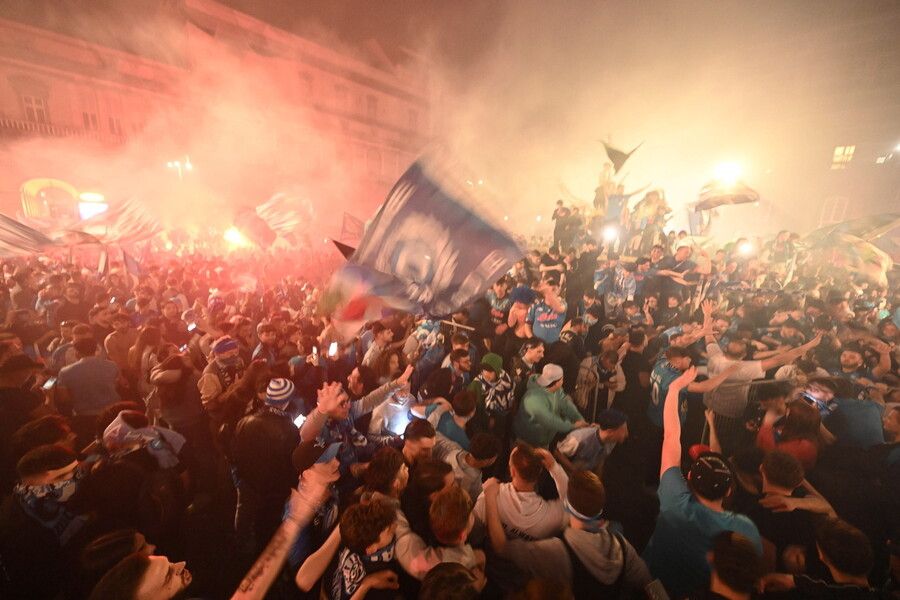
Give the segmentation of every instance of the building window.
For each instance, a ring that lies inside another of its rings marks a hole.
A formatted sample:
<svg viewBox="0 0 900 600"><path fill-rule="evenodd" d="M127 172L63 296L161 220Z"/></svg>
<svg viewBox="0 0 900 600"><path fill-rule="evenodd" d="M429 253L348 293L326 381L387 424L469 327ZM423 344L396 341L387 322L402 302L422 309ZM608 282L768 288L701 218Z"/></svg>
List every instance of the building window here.
<svg viewBox="0 0 900 600"><path fill-rule="evenodd" d="M378 114L378 100L375 96L371 95L366 95L366 115L368 119L377 120Z"/></svg>
<svg viewBox="0 0 900 600"><path fill-rule="evenodd" d="M44 98L27 95L23 95L22 99L25 111L26 120L37 123L44 124L48 123L46 107Z"/></svg>
<svg viewBox="0 0 900 600"><path fill-rule="evenodd" d="M85 129L93 131L99 131L99 120L98 115L93 113L83 112L83 122Z"/></svg>
<svg viewBox="0 0 900 600"><path fill-rule="evenodd" d="M845 196L835 196L826 198L823 204L819 227L844 221L849 199Z"/></svg>
<svg viewBox="0 0 900 600"><path fill-rule="evenodd" d="M340 83L334 86L335 101L336 109L339 111L344 112L348 111L348 88Z"/></svg>
<svg viewBox="0 0 900 600"><path fill-rule="evenodd" d="M851 146L837 146L834 151L833 160L831 167L832 170L837 170L846 168L847 164L852 161L855 150L855 145Z"/></svg>
<svg viewBox="0 0 900 600"><path fill-rule="evenodd" d="M412 109L408 111L408 127L410 131L417 132L418 130L418 111Z"/></svg>

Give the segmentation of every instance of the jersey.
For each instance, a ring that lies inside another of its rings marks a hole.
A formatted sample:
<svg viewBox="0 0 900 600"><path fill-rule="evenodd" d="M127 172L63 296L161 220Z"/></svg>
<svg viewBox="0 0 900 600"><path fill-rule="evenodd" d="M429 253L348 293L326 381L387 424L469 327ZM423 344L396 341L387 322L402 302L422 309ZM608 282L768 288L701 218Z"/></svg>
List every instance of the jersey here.
<svg viewBox="0 0 900 600"><path fill-rule="evenodd" d="M648 406L648 417L655 426L661 428L663 427L663 410L665 402L671 383L681 376L682 372L677 369L666 360L662 359L655 366L650 374L651 390L651 401ZM679 391L679 415L682 425L685 423L688 408L687 395L687 387Z"/></svg>

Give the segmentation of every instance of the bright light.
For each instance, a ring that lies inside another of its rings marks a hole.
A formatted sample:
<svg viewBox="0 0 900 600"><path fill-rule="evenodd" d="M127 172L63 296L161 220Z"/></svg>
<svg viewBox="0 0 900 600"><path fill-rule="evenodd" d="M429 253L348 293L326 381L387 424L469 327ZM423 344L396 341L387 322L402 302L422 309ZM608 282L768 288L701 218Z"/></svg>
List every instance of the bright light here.
<svg viewBox="0 0 900 600"><path fill-rule="evenodd" d="M733 182L741 175L742 171L741 167L735 163L724 162L717 165L714 170L714 178L727 182Z"/></svg>
<svg viewBox="0 0 900 600"><path fill-rule="evenodd" d="M107 211L110 206L106 203L93 201L91 202L78 202L78 212L81 220L85 220Z"/></svg>
<svg viewBox="0 0 900 600"><path fill-rule="evenodd" d="M539 214L536 218L536 221L539 222L543 219L542 218Z"/></svg>
<svg viewBox="0 0 900 600"><path fill-rule="evenodd" d="M171 168L175 166L174 165L170 160L168 163L167 161L167 167Z"/></svg>
<svg viewBox="0 0 900 600"><path fill-rule="evenodd" d="M246 246L250 245L250 241L234 227L232 227L225 231L223 236L224 240L235 246Z"/></svg>
<svg viewBox="0 0 900 600"><path fill-rule="evenodd" d="M900 144L898 144L894 149L894 151L896 151L900 152Z"/></svg>
<svg viewBox="0 0 900 600"><path fill-rule="evenodd" d="M752 253L754 249L753 243L746 241L741 243L738 247L738 252L743 255L748 255Z"/></svg>
<svg viewBox="0 0 900 600"><path fill-rule="evenodd" d="M484 184L483 183L483 180L480 180L480 179L476 182L480 185Z"/></svg>
<svg viewBox="0 0 900 600"><path fill-rule="evenodd" d="M508 216L504 216L504 221L508 221L509 219L509 217Z"/></svg>
<svg viewBox="0 0 900 600"><path fill-rule="evenodd" d="M167 241L165 245L166 250L172 250L174 246L172 242L171 241Z"/></svg>
<svg viewBox="0 0 900 600"><path fill-rule="evenodd" d="M606 241L612 241L616 239L618 235L616 228L611 226L603 229L603 236Z"/></svg>
<svg viewBox="0 0 900 600"><path fill-rule="evenodd" d="M83 192L79 194L79 199L86 202L103 202L105 198L103 194L99 193L91 192Z"/></svg>
<svg viewBox="0 0 900 600"><path fill-rule="evenodd" d="M295 420L294 418L294 423L297 428L302 427L306 419L306 415L299 415Z"/></svg>
<svg viewBox="0 0 900 600"><path fill-rule="evenodd" d="M190 164L189 160L184 166L186 170L192 170L193 166L191 162Z"/></svg>

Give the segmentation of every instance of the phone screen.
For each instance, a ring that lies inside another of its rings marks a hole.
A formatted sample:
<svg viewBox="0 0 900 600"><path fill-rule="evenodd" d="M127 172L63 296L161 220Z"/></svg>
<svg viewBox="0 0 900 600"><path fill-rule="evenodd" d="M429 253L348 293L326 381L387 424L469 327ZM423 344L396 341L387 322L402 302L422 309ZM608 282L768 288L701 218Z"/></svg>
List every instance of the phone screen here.
<svg viewBox="0 0 900 600"><path fill-rule="evenodd" d="M44 390L50 390L55 384L58 378L54 377L50 377L42 386Z"/></svg>
<svg viewBox="0 0 900 600"><path fill-rule="evenodd" d="M333 342L329 345L328 356L332 357L336 356L338 348L338 344L337 342Z"/></svg>

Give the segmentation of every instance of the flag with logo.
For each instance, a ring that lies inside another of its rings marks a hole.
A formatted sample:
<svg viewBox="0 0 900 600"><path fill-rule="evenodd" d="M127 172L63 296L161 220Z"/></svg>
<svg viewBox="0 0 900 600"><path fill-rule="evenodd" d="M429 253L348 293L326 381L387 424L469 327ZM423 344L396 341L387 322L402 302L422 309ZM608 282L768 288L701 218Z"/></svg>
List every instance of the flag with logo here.
<svg viewBox="0 0 900 600"><path fill-rule="evenodd" d="M360 219L344 211L341 233L340 236L340 241L356 241L362 239L365 232L365 223Z"/></svg>
<svg viewBox="0 0 900 600"><path fill-rule="evenodd" d="M453 168L429 158L416 161L401 177L372 221L352 256L333 279L331 300L336 303L335 317L336 321L355 322L377 318L377 312L387 307L438 317L449 315L474 302L525 253L511 235L499 226L499 221L486 215L486 207L495 203L474 196L464 177L458 176Z"/></svg>

